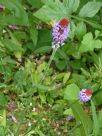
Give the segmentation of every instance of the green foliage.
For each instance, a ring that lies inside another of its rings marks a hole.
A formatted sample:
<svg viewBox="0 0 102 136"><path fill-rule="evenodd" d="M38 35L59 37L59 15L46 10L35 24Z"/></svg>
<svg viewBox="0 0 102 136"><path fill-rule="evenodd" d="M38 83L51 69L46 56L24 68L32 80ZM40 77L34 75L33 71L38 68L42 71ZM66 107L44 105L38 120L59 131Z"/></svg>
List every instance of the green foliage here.
<svg viewBox="0 0 102 136"><path fill-rule="evenodd" d="M87 33L86 36L85 34L81 43L81 45L79 49L80 53L81 52L93 51L95 48L102 48L102 41L98 39L94 38L93 37L92 33L90 32L91 33Z"/></svg>
<svg viewBox="0 0 102 136"><path fill-rule="evenodd" d="M72 85L68 85L66 88L65 93L65 97L64 98L70 101L73 101L78 100L78 96L79 88L74 84L70 84Z"/></svg>
<svg viewBox="0 0 102 136"><path fill-rule="evenodd" d="M40 136L89 136L101 136L102 130L102 118L101 120L102 112L102 49L101 51L102 45L102 1L100 0L93 1L89 0L26 0L0 0L0 136L24 136L22 135L29 136L33 135ZM52 49L51 45L52 39L52 23L65 17L69 18L70 28L70 32L68 38L65 42L65 45L61 47L52 53ZM84 88L92 89L93 93L91 102L83 103L79 102L79 91Z"/></svg>
<svg viewBox="0 0 102 136"><path fill-rule="evenodd" d="M97 136L99 134L99 130L100 128L98 119L96 113L95 105L94 105L93 101L91 101L91 105L93 117L93 122L94 120L93 127L94 127L93 130L94 135Z"/></svg>
<svg viewBox="0 0 102 136"><path fill-rule="evenodd" d="M5 6L6 10L12 14L10 15L9 13L8 15L4 14L4 16L1 16L2 24L3 26L3 22L5 24L10 24L25 25L29 25L28 16L26 13L24 8L21 4L19 0L16 1L12 0L11 1L7 0L0 0L0 4L1 3Z"/></svg>
<svg viewBox="0 0 102 136"><path fill-rule="evenodd" d="M102 5L102 3L100 2L96 2L92 1L94 2L89 2L85 5L83 6L79 13L79 16L84 17L91 17L95 16L95 15L100 9Z"/></svg>
<svg viewBox="0 0 102 136"><path fill-rule="evenodd" d="M49 2L44 0L45 5L41 8L40 7L40 11L39 9L35 14L34 12L34 16L38 18L47 23L50 23L51 20L58 20L63 17L67 16L68 12L66 7L65 9L64 3L63 5L59 0L54 1L56 2L49 0ZM46 19L45 17L46 15Z"/></svg>
<svg viewBox="0 0 102 136"><path fill-rule="evenodd" d="M92 130L92 123L90 119L87 115L83 110L82 106L77 102L73 103L75 104L71 103L71 108L75 117L77 121L77 122L81 123L78 128L80 130L80 134L84 136L90 135L90 134Z"/></svg>
<svg viewBox="0 0 102 136"><path fill-rule="evenodd" d="M80 2L80 0L63 0L63 3L69 12L70 13L76 12L79 6Z"/></svg>

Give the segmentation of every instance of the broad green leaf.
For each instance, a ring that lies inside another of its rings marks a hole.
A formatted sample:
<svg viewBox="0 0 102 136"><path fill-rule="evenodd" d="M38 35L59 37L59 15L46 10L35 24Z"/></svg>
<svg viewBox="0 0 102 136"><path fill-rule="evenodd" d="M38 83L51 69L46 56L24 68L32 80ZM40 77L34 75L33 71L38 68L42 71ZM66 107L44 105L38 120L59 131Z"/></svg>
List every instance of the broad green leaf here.
<svg viewBox="0 0 102 136"><path fill-rule="evenodd" d="M53 20L58 20L64 17L67 17L68 13L68 12L64 5L63 6L63 2L62 4L59 0L56 0L54 3L53 1L51 6L47 5L45 5L41 8L35 13L34 12L34 16L47 23L49 23Z"/></svg>
<svg viewBox="0 0 102 136"><path fill-rule="evenodd" d="M89 2L82 7L79 13L79 16L82 17L92 17L96 15L96 14L100 9L102 5L102 3L100 2L96 2L92 1L94 2Z"/></svg>
<svg viewBox="0 0 102 136"><path fill-rule="evenodd" d="M87 33L86 36L85 34L81 43L81 45L79 49L80 52L85 52L92 51L96 48L102 48L102 41L97 39L95 40L94 41L93 36L91 32Z"/></svg>
<svg viewBox="0 0 102 136"><path fill-rule="evenodd" d="M102 48L102 41L98 39L96 40L94 40L94 48L98 48L96 49L101 48Z"/></svg>
<svg viewBox="0 0 102 136"><path fill-rule="evenodd" d="M79 51L82 52L92 51L94 45L93 44L93 36L91 32L89 33L88 33L85 35L84 35L81 46L80 45Z"/></svg>
<svg viewBox="0 0 102 136"><path fill-rule="evenodd" d="M80 90L77 85L73 83L73 84L68 85L65 90L64 94L64 98L69 101L73 101L78 100L78 95Z"/></svg>
<svg viewBox="0 0 102 136"><path fill-rule="evenodd" d="M98 136L100 127L98 118L96 113L96 109L93 101L91 101L91 107L93 118L93 132L95 136Z"/></svg>
<svg viewBox="0 0 102 136"><path fill-rule="evenodd" d="M63 3L68 10L70 14L71 13L76 12L76 10L77 10L79 6L80 0L63 0Z"/></svg>
<svg viewBox="0 0 102 136"><path fill-rule="evenodd" d="M81 123L79 127L79 131L80 129L81 136L87 136L91 133L92 129L92 123L90 119L86 113L84 112L82 107L80 103L79 105L79 102L74 102L76 103L71 103L70 106L76 119L76 121Z"/></svg>
<svg viewBox="0 0 102 136"><path fill-rule="evenodd" d="M43 30L39 30L38 33L38 38L37 47L36 48L42 47L45 46L50 46L51 48L51 31L47 29L41 29Z"/></svg>

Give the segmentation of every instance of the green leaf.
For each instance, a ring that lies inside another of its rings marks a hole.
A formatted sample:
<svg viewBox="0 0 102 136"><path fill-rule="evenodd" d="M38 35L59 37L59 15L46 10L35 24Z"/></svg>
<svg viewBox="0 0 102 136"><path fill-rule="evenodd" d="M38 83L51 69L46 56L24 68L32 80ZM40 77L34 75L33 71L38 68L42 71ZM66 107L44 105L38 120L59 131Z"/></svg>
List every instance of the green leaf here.
<svg viewBox="0 0 102 136"><path fill-rule="evenodd" d="M24 25L29 25L28 15L27 14L24 8L20 2L21 1L15 0L17 1L13 0L8 1L10 0L0 0L0 4L1 2L4 6L5 4L5 6L9 11L10 9L11 14L9 15L7 15L1 16L2 23L3 21L5 25L5 23L9 24L13 24Z"/></svg>
<svg viewBox="0 0 102 136"><path fill-rule="evenodd" d="M76 27L76 33L75 33L77 38L80 40L81 38L82 40L83 34L84 36L87 30L86 29L86 24L83 22L79 22Z"/></svg>
<svg viewBox="0 0 102 136"><path fill-rule="evenodd" d="M38 30L34 28L31 28L30 31L30 36L33 42L34 46L34 48L37 44L38 34Z"/></svg>
<svg viewBox="0 0 102 136"><path fill-rule="evenodd" d="M65 69L66 65L65 60L59 60L55 61L56 63L56 67L60 70L61 70Z"/></svg>
<svg viewBox="0 0 102 136"><path fill-rule="evenodd" d="M33 83L33 87L35 87L43 91L46 91L50 89L49 87L38 83Z"/></svg>
<svg viewBox="0 0 102 136"><path fill-rule="evenodd" d="M0 126L6 127L6 110L0 110Z"/></svg>
<svg viewBox="0 0 102 136"><path fill-rule="evenodd" d="M81 45L79 49L80 52L85 52L92 51L96 48L102 48L102 41L97 39L98 40L94 40L93 37L92 33L90 32L86 34L86 36L85 34L81 43Z"/></svg>
<svg viewBox="0 0 102 136"><path fill-rule="evenodd" d="M95 38L99 37L101 33L100 31L96 30L95 31Z"/></svg>
<svg viewBox="0 0 102 136"><path fill-rule="evenodd" d="M54 1L55 0L41 0L45 5L49 5L49 6L53 5Z"/></svg>
<svg viewBox="0 0 102 136"><path fill-rule="evenodd" d="M94 2L89 2L82 7L79 13L79 16L82 17L92 17L96 15L96 14L100 9L102 5L102 3L100 2L96 2L92 1Z"/></svg>
<svg viewBox="0 0 102 136"><path fill-rule="evenodd" d="M93 122L94 128L93 127L94 136L98 136L100 128L99 122L97 116L95 106L93 101L91 101L91 106L93 118Z"/></svg>
<svg viewBox="0 0 102 136"><path fill-rule="evenodd" d="M47 4L45 5L41 8L35 13L34 12L34 16L47 23L49 23L53 20L58 20L62 18L63 17L67 17L68 13L68 12L64 5L63 6L63 2L62 4L59 0L57 0L54 2L52 1L50 6Z"/></svg>
<svg viewBox="0 0 102 136"><path fill-rule="evenodd" d="M70 30L69 38L72 40L74 40L74 38L76 31L75 33L76 29L76 26L74 22L75 21L71 21L70 26L71 29Z"/></svg>
<svg viewBox="0 0 102 136"><path fill-rule="evenodd" d="M52 48L49 46L42 46L44 47L40 47L35 50L34 53L40 53L47 52Z"/></svg>
<svg viewBox="0 0 102 136"><path fill-rule="evenodd" d="M4 94L1 92L0 93L0 105L1 107L5 107L6 106L6 102Z"/></svg>
<svg viewBox="0 0 102 136"><path fill-rule="evenodd" d="M63 82L65 85L68 80L71 74L69 71L68 73L65 73L63 80Z"/></svg>
<svg viewBox="0 0 102 136"><path fill-rule="evenodd" d="M65 115L69 115L73 116L72 109L70 108L68 109L66 109L63 114Z"/></svg>
<svg viewBox="0 0 102 136"><path fill-rule="evenodd" d="M4 126L3 128L1 125L0 130L0 136L5 136Z"/></svg>
<svg viewBox="0 0 102 136"><path fill-rule="evenodd" d="M91 51L93 48L93 36L91 32L89 33L88 33L85 35L84 35L82 43L79 49L80 52L84 52Z"/></svg>
<svg viewBox="0 0 102 136"><path fill-rule="evenodd" d="M97 105L101 105L102 103L102 91L100 90L98 90L98 94L97 92L93 98L94 104Z"/></svg>
<svg viewBox="0 0 102 136"><path fill-rule="evenodd" d="M73 84L68 85L65 90L64 94L64 98L69 101L73 101L78 100L78 98L79 90L80 90L77 85L73 83Z"/></svg>
<svg viewBox="0 0 102 136"><path fill-rule="evenodd" d="M15 38L12 32L8 31L11 38L12 39L6 39L2 40L2 42L7 50L12 53L12 51L14 55L18 58L20 58L22 53L23 53L24 50L23 50L22 46L19 41Z"/></svg>
<svg viewBox="0 0 102 136"><path fill-rule="evenodd" d="M79 6L80 0L63 0L63 3L70 13L76 12Z"/></svg>
<svg viewBox="0 0 102 136"><path fill-rule="evenodd" d="M86 113L84 112L82 107L80 103L79 105L79 102L74 102L76 103L71 103L70 106L76 119L76 121L81 123L79 127L79 131L80 129L81 136L87 136L91 133L92 129L92 123L90 119Z"/></svg>
<svg viewBox="0 0 102 136"><path fill-rule="evenodd" d="M39 30L38 34L38 38L37 47L36 48L42 47L45 46L49 46L47 45L51 46L51 31L47 29L41 29L43 30Z"/></svg>
<svg viewBox="0 0 102 136"><path fill-rule="evenodd" d="M39 8L44 4L40 1L42 0L28 0L28 1L33 8Z"/></svg>

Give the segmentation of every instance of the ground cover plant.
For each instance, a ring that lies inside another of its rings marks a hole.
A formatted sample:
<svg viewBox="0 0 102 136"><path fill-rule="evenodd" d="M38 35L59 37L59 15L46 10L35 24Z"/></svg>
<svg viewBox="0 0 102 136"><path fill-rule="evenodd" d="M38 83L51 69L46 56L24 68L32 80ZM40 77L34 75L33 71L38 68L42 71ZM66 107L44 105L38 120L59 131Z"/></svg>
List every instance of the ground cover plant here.
<svg viewBox="0 0 102 136"><path fill-rule="evenodd" d="M102 1L100 0L0 0L0 136L102 136Z"/></svg>

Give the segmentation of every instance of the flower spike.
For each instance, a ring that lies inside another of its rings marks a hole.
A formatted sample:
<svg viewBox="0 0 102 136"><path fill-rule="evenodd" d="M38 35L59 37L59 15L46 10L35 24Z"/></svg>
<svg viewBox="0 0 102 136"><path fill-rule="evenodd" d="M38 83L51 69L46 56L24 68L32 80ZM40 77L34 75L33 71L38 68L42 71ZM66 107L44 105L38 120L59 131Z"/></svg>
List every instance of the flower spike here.
<svg viewBox="0 0 102 136"><path fill-rule="evenodd" d="M86 89L82 89L79 93L79 98L81 102L86 102L91 100L92 94L92 90Z"/></svg>
<svg viewBox="0 0 102 136"><path fill-rule="evenodd" d="M61 20L57 23L55 25L53 28L52 37L53 35L52 48L58 47L57 48L63 45L64 45L64 43L68 36L70 28L69 21L67 18L65 18Z"/></svg>

